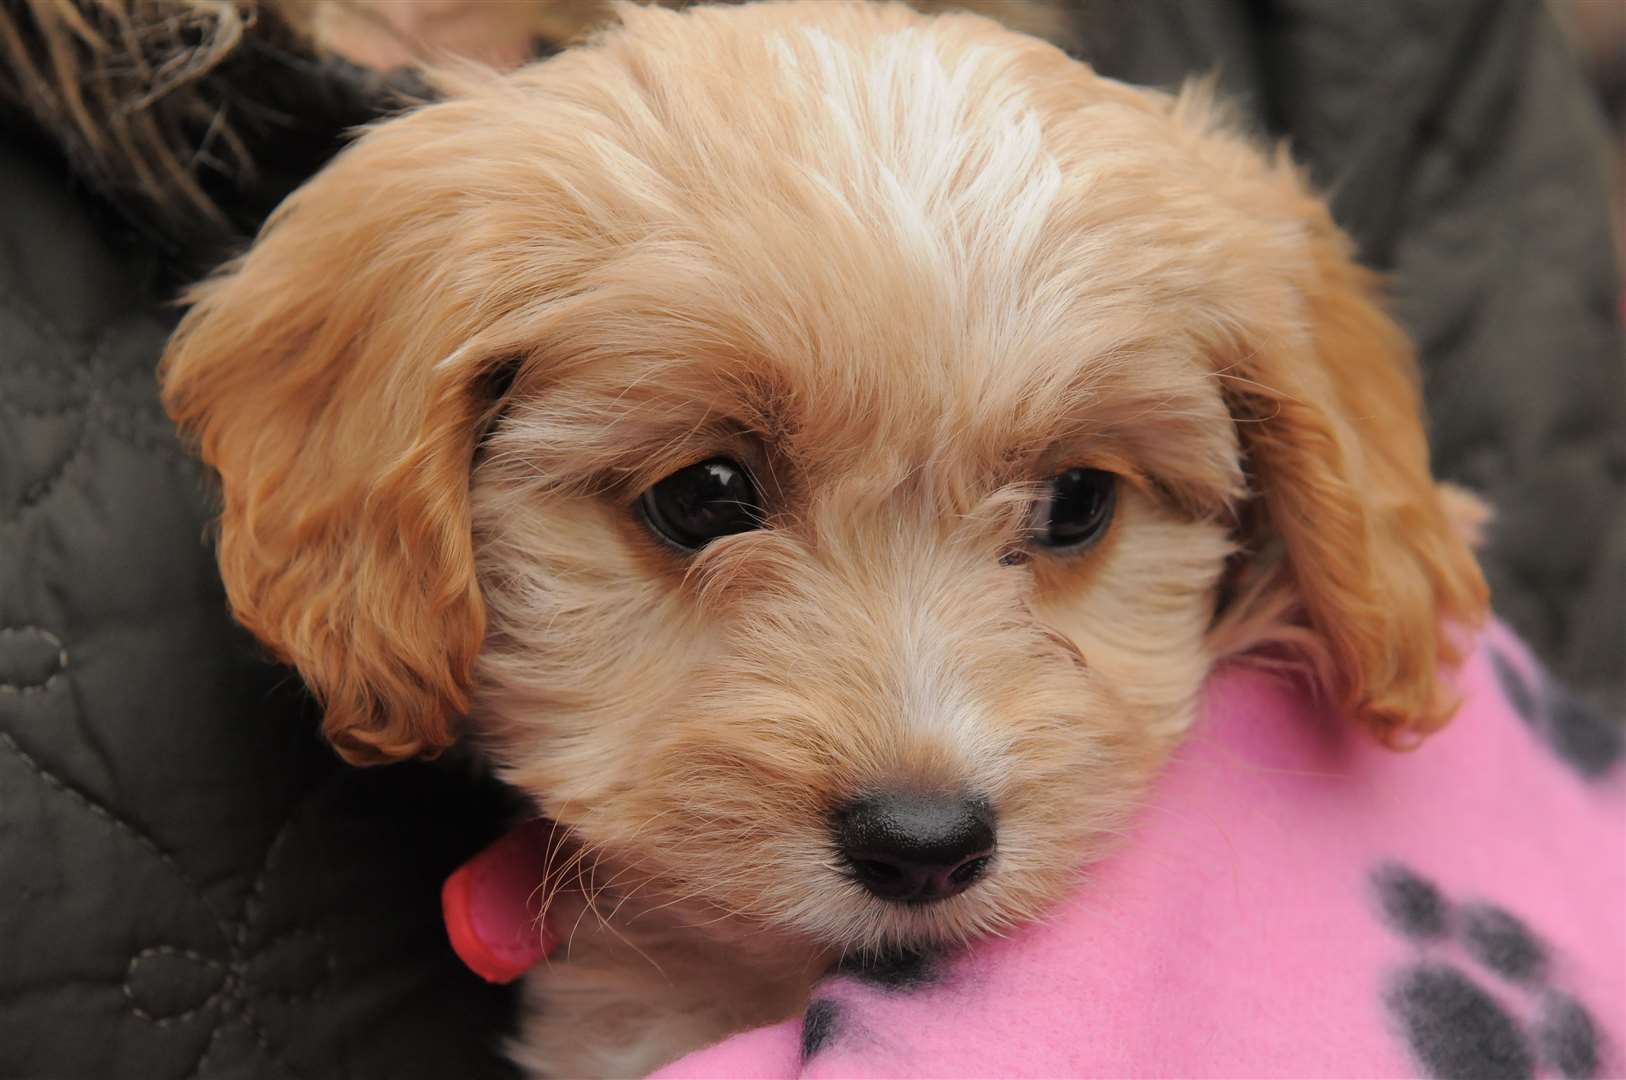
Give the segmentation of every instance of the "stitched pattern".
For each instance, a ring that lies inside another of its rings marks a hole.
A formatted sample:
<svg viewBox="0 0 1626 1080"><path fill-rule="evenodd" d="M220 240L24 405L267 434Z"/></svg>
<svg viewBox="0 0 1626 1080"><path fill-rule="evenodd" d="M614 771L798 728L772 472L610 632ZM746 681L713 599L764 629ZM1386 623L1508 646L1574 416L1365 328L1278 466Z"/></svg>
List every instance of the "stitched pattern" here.
<svg viewBox="0 0 1626 1080"><path fill-rule="evenodd" d="M14 519L21 519L26 512L34 508L50 494L80 461L88 444L92 426L87 413L81 415L77 435L69 451L51 472L37 479L24 490L15 508Z"/></svg>
<svg viewBox="0 0 1626 1080"><path fill-rule="evenodd" d="M289 814L267 847L258 870L244 902L243 916L234 942L239 953L247 947L247 934L252 924L257 921L263 907L265 886L268 875L286 844L296 812L297 806ZM274 938L267 945L279 939Z"/></svg>
<svg viewBox="0 0 1626 1080"><path fill-rule="evenodd" d="M266 1059L291 1077L301 1075L272 1045L253 1003L257 998L286 1003L311 998L324 992L336 965L323 935L309 928L296 928L273 936L256 948L249 947L249 934L264 912L266 882L287 843L302 802L293 808L268 845L237 918L221 916L195 881L156 842L48 770L22 748L11 734L0 730L0 743L51 789L59 793L153 855L181 881L207 911L223 942L222 956L170 944L148 945L133 955L127 966L121 989L127 1007L135 1015L159 1029L169 1029L207 1013L214 1013L212 1034L191 1075L204 1076L224 1030L239 1022L250 1034ZM220 984L197 1004L174 1014L160 1015L141 1002L132 978L141 965L154 957L179 959L223 974ZM247 967L254 957L280 942L302 935L313 936L322 947L323 970L308 990L274 990L256 985Z"/></svg>
<svg viewBox="0 0 1626 1080"><path fill-rule="evenodd" d="M250 1034L261 1049L267 1062L295 1080L302 1080L304 1074L274 1052L263 1031L247 1014L236 1018ZM221 1034L231 1027L231 1023L219 1023L212 1031L209 1039L193 1070L188 1075L187 1080L196 1080L206 1074Z"/></svg>
<svg viewBox="0 0 1626 1080"><path fill-rule="evenodd" d="M232 940L225 921L215 910L200 886L185 872L174 858L151 838L99 804L43 766L22 747L9 732L0 731L0 743L46 785L100 820L150 854L193 894L210 914L215 927L225 941Z"/></svg>
<svg viewBox="0 0 1626 1080"><path fill-rule="evenodd" d="M73 413L83 411L84 405L83 401L72 401L50 406L23 406L9 401L4 403L4 409L15 415L40 419L64 416Z"/></svg>
<svg viewBox="0 0 1626 1080"><path fill-rule="evenodd" d="M37 418L68 417L76 415L77 430L72 445L50 472L34 480L24 491L9 515L12 520L19 520L61 483L82 460L93 432L105 432L140 450L161 456L162 463L186 471L196 471L196 463L177 442L159 434L142 430L123 413L104 400L102 394L92 385L84 398L52 406L26 407L1 402L5 410L15 415Z"/></svg>
<svg viewBox="0 0 1626 1080"><path fill-rule="evenodd" d="M9 292L0 292L0 309L6 310L37 335L42 343L60 359L70 357L73 352L64 336L49 319L31 305L24 303L19 297ZM54 373L57 369L44 363L24 359L23 362L36 371ZM8 363L14 362L8 355Z"/></svg>
<svg viewBox="0 0 1626 1080"><path fill-rule="evenodd" d="M264 823L272 828L256 867L252 855L232 863L229 894L211 873L208 890L181 865L190 848L172 850L118 804L105 802L56 756L63 752L48 729L9 728L13 719L46 720L37 703L68 707L83 660L61 632L26 609L6 611L10 625L0 625L0 760L8 794L31 796L42 816L74 822L83 837L130 866L122 872L158 885L177 884L187 896L173 897L156 934L125 946L123 971L99 982L147 1034L153 1048L183 1055L166 1069L172 1076L206 1077L246 1070L256 1075L299 1078L302 1072L287 1056L310 1001L335 992L339 967L332 943L315 925L295 924L279 901L289 873L288 857L322 787L301 794L281 817ZM104 456L137 463L163 487L192 490L202 471L175 436L154 394L146 338L162 343L152 327L118 316L70 337L32 306L0 287L0 429L15 423L29 464L0 501L0 538L98 495ZM47 585L72 591L74 582L48 561L41 566ZM13 394L8 374L24 380ZM32 815L28 802L5 799Z"/></svg>
<svg viewBox="0 0 1626 1080"><path fill-rule="evenodd" d="M0 681L0 695L10 694L20 696L26 696L48 692L69 667L69 655L63 641L49 630L33 625L24 625L17 627L0 627L0 645L6 638L30 634L43 639L57 649L56 668L40 683L12 683Z"/></svg>
<svg viewBox="0 0 1626 1080"><path fill-rule="evenodd" d="M70 449L46 475L37 478L26 487L8 516L13 521L21 521L33 509L42 503L83 460L94 424L92 418L100 408L100 391L95 379L86 380L86 369L96 369L102 365L107 349L113 341L113 327L108 327L97 338L84 365L72 371L71 379L84 387L79 424Z"/></svg>
<svg viewBox="0 0 1626 1080"><path fill-rule="evenodd" d="M94 413L95 426L125 441L136 449L163 455L166 463L183 466L189 470L195 470L197 465L174 438L142 430L131 422L128 415L113 408L104 401L97 403Z"/></svg>
<svg viewBox="0 0 1626 1080"><path fill-rule="evenodd" d="M202 1076L207 1068L210 1058L213 1053L221 1032L225 1029L225 1025L216 1024L211 1031L210 1036L194 1068L188 1075L189 1080Z"/></svg>
<svg viewBox="0 0 1626 1080"><path fill-rule="evenodd" d="M149 853L185 886L206 912L221 938L223 956L171 944L148 945L131 956L120 990L131 1013L163 1031L212 1013L213 1019L211 1034L190 1076L196 1078L206 1075L226 1030L238 1023L251 1036L267 1063L296 1080L302 1075L272 1044L254 1004L257 998L285 1004L317 997L327 989L336 965L324 936L312 929L296 928L274 935L256 948L249 947L250 933L265 911L267 882L285 849L300 808L323 789L318 788L293 807L268 845L237 917L221 915L195 880L153 839L71 785L32 757L9 732L0 731L0 744L44 784ZM198 1003L175 1014L160 1015L140 1002L132 978L142 963L159 956L182 960L223 974L220 984ZM305 990L278 990L257 985L248 969L251 959L279 943L301 935L313 936L321 946L322 969L318 978ZM53 640L65 659L65 649L53 635Z"/></svg>
<svg viewBox="0 0 1626 1080"><path fill-rule="evenodd" d="M15 415L43 418L77 416L77 427L70 447L50 471L30 482L14 505L0 513L0 525L20 522L49 497L85 461L93 433L104 431L140 450L160 455L164 464L186 470L196 470L196 465L179 444L155 432L143 431L128 415L129 410L108 402L103 379L109 375L107 353L120 339L121 325L115 322L101 330L82 362L55 366L38 362L27 366L67 380L80 392L73 401L51 406L25 407L0 399L0 408ZM42 344L62 356L70 355L61 338L36 316L0 294L0 302L41 336ZM15 362L8 354L7 364Z"/></svg>
<svg viewBox="0 0 1626 1080"><path fill-rule="evenodd" d="M259 869L244 901L242 915L229 939L231 956L228 977L222 986L221 1015L191 1075L194 1079L204 1075L222 1032L234 1018L252 1035L265 1058L296 1079L302 1074L272 1048L252 1001L252 995L285 1002L315 996L323 988L334 967L331 951L323 948L324 968L322 976L307 993L276 993L257 986L247 973L249 933L263 908L265 882L285 844L298 809L297 805L289 814L267 847ZM281 940L308 933L322 943L324 939L314 931L296 929L273 937L259 947L262 953Z"/></svg>
<svg viewBox="0 0 1626 1080"><path fill-rule="evenodd" d="M149 1011L139 1003L133 982L137 971L144 961L154 957L178 957L187 959L202 967L213 969L222 969L219 961L194 950L166 945L144 948L132 956L127 967L121 989L131 1013L159 1028L163 1028L187 1021L219 1003L228 992L232 980L229 974L224 974L219 986L197 1005L177 1013L160 1016Z"/></svg>
<svg viewBox="0 0 1626 1080"><path fill-rule="evenodd" d="M201 1003L175 1016L158 1018L138 1006L129 983L135 960L125 976L125 998L133 1011L162 1029L212 1009L216 1015L210 1037L190 1076L205 1076L224 1030L239 1023L252 1037L267 1061L296 1079L302 1074L272 1046L254 1002L261 999L285 1004L316 997L326 990L336 965L325 937L313 929L296 928L274 935L256 947L250 947L249 936L264 912L266 883L288 841L298 810L318 792L312 792L291 810L267 846L259 868L244 899L240 917L221 927L226 944L227 960L172 946L153 946L142 953L185 958L207 968L225 971L221 985ZM305 990L276 990L260 985L249 969L252 960L282 942L304 935L315 939L321 951L322 969L316 980Z"/></svg>
<svg viewBox="0 0 1626 1080"><path fill-rule="evenodd" d="M256 997L286 1004L320 997L328 991L336 966L328 941L323 933L305 928L296 928L274 936L257 950L255 955L262 956L271 951L274 946L293 939L312 938L321 950L321 972L308 988L299 990L278 990L268 987L247 973L248 957L237 965L243 978L254 984L254 992Z"/></svg>
<svg viewBox="0 0 1626 1080"><path fill-rule="evenodd" d="M252 956L241 955L228 965L216 957L193 949L170 945L148 946L131 956L121 987L128 1008L136 1016L160 1029L186 1022L223 1003L232 1005L227 1011L252 1026L264 1049L271 1052L249 996L285 1004L314 999L328 991L335 966L324 936L313 930L297 928L271 938L256 953L263 954L279 943L298 938L312 938L320 945L323 963L320 975L308 988L299 990L276 990L259 984L248 969ZM135 986L136 975L144 964L155 958L179 959L207 972L219 973L219 984L196 1004L177 1012L160 1015L142 1003L142 995ZM238 929L247 928L246 920Z"/></svg>

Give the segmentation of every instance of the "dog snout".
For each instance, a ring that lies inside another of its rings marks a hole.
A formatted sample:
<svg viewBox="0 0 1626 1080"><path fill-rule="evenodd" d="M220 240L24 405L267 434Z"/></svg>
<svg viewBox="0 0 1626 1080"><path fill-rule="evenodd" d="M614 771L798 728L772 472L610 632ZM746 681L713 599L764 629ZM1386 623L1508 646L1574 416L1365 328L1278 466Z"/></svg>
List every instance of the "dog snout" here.
<svg viewBox="0 0 1626 1080"><path fill-rule="evenodd" d="M966 890L983 876L994 850L996 835L994 815L987 800L956 793L895 792L862 798L840 808L832 817L836 844L856 879L868 892L883 900L902 903L925 903L948 898Z"/></svg>

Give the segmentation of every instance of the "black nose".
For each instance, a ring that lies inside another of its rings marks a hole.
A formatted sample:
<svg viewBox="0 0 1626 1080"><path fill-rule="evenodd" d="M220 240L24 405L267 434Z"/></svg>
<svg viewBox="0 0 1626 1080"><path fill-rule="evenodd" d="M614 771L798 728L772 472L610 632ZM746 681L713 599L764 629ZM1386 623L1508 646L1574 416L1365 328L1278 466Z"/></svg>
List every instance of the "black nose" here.
<svg viewBox="0 0 1626 1080"><path fill-rule="evenodd" d="M834 813L833 824L837 846L858 880L870 893L887 901L921 903L947 898L965 890L983 875L995 845L994 817L987 801L956 794L933 794L908 792L871 796L846 805Z"/></svg>

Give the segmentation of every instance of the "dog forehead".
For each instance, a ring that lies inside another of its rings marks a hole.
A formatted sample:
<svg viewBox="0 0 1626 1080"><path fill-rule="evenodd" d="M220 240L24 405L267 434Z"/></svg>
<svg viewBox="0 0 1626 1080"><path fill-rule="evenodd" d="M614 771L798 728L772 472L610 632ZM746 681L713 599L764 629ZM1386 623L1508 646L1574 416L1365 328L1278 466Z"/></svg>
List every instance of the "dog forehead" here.
<svg viewBox="0 0 1626 1080"><path fill-rule="evenodd" d="M835 457L887 447L911 459L959 448L999 456L1115 416L1201 414L1212 428L1224 424L1206 349L1244 323L1292 322L1293 305L1272 282L1304 254L1297 224L1261 204L1243 152L1219 161L1169 100L1102 80L1052 48L977 20L927 20L893 12L897 25L855 27L825 15L847 5L794 5L756 26L743 12L632 13L628 28L591 49L544 64L521 80L536 97L537 112L516 132L532 140L528 190L488 203L526 246L511 265L539 256L538 281L564 295L547 299L536 340L562 371L628 407L642 399L667 412L666 430L732 413L802 432L809 453Z"/></svg>

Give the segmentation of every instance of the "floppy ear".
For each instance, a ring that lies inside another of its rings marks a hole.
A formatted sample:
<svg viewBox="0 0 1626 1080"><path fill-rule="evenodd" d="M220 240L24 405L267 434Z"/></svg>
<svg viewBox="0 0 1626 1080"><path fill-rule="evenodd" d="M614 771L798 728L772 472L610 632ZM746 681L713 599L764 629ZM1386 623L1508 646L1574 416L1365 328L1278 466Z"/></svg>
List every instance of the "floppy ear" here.
<svg viewBox="0 0 1626 1080"><path fill-rule="evenodd" d="M1244 647L1273 638L1310 660L1330 697L1390 745L1404 745L1444 725L1457 705L1439 670L1461 660L1456 642L1487 614L1487 590L1467 542L1469 529L1454 521L1448 496L1432 481L1412 348L1404 332L1381 310L1376 276L1355 264L1349 243L1323 205L1294 183L1312 248L1300 286L1308 330L1287 340L1248 343L1229 359L1224 376L1256 499L1245 515L1245 562L1223 619L1232 642Z"/></svg>
<svg viewBox="0 0 1626 1080"><path fill-rule="evenodd" d="M468 497L474 443L490 404L480 389L494 362L470 344L479 323L478 306L436 273L437 255L448 261L452 198L410 156L425 157L411 141L380 130L365 138L279 208L251 252L190 293L191 306L169 346L161 368L165 406L219 475L224 505L219 527L219 562L234 615L302 675L325 707L324 730L344 757L359 764L440 751L454 739L454 722L467 708L472 667L484 633L485 615L474 572Z"/></svg>

